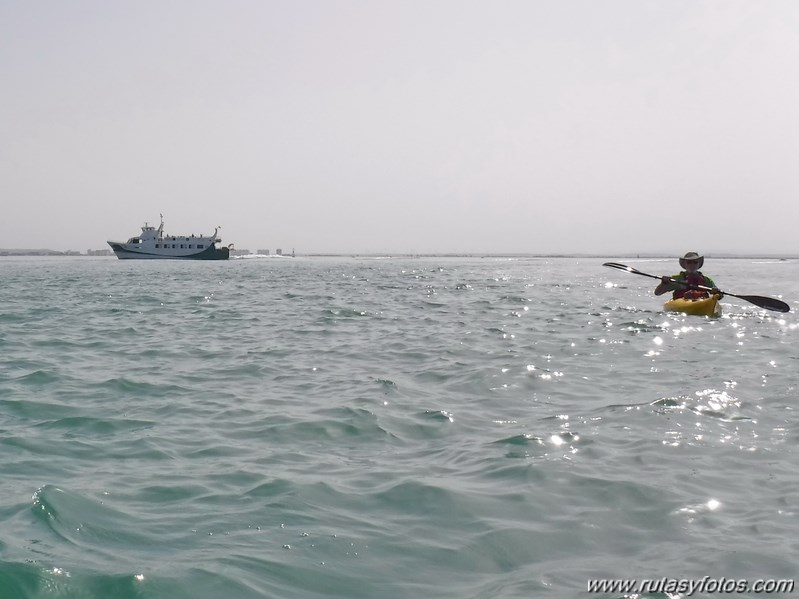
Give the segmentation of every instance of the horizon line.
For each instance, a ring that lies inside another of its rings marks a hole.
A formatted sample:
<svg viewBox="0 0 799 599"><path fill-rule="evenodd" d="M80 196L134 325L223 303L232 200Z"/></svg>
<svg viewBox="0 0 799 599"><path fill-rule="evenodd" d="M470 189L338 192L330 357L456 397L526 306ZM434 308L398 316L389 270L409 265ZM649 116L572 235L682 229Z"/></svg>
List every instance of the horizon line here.
<svg viewBox="0 0 799 599"><path fill-rule="evenodd" d="M400 252L380 251L358 252L336 251L338 252L319 252L295 253L295 256L316 257L373 257L420 258L424 257L517 258L614 258L637 259L677 259L676 255L663 252L625 252L621 253L571 252L455 252L451 251L437 252ZM54 250L43 248L22 249L18 248L0 248L0 257L29 256L77 257L75 256L94 257L90 254L72 250ZM780 259L799 259L799 254L788 254L768 252L748 253L722 252L713 253L707 252L703 257L714 259L759 258ZM251 253L246 255L259 255Z"/></svg>

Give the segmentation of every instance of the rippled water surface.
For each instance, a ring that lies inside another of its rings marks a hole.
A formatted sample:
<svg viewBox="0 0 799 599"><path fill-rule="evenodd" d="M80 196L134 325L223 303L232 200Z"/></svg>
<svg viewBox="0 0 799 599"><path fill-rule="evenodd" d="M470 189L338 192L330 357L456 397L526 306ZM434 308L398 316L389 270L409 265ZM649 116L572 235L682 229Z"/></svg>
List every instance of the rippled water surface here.
<svg viewBox="0 0 799 599"><path fill-rule="evenodd" d="M0 258L0 598L154 598L571 597L584 593L589 578L794 578L799 544L799 475L797 415L799 376L797 315L768 312L728 295L719 320L665 313L651 291L656 281L601 267L607 259L371 258L236 259L225 263L125 261L106 258ZM781 297L796 310L799 293L799 261L708 260L704 269L725 291ZM645 273L672 274L677 262L625 260Z"/></svg>

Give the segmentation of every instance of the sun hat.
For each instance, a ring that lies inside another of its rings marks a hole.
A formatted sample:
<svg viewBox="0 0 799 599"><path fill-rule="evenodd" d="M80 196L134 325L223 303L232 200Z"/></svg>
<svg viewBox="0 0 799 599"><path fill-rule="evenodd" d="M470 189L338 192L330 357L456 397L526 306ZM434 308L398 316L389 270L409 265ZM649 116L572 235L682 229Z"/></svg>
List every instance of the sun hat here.
<svg viewBox="0 0 799 599"><path fill-rule="evenodd" d="M687 268L686 262L695 260L698 261L698 269L702 268L704 261L704 257L699 255L697 252L691 252L686 253L684 257L679 259L679 263L682 268Z"/></svg>

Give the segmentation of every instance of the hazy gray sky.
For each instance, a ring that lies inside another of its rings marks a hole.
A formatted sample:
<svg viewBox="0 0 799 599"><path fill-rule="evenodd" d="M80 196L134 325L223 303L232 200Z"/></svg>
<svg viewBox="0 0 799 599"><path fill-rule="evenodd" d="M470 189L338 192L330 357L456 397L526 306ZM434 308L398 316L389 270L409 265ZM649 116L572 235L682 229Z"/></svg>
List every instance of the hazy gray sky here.
<svg viewBox="0 0 799 599"><path fill-rule="evenodd" d="M169 234L209 233L220 224L223 241L239 248L295 248L297 252L582 252L601 253L667 251L798 253L799 193L799 3L794 0L484 0L245 0L79 0L69 1L6 0L0 3L0 248L100 249L108 239L127 239L163 212Z"/></svg>

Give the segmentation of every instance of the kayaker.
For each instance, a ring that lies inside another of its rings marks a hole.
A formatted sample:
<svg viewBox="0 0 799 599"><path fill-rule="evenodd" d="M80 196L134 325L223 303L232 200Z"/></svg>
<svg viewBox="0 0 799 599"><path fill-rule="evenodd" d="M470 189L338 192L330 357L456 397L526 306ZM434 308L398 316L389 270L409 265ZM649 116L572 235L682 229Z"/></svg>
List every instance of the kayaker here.
<svg viewBox="0 0 799 599"><path fill-rule="evenodd" d="M689 252L679 259L679 264L684 270L678 274L670 277L663 275L661 282L654 291L655 295L661 295L669 291L673 291L673 299L681 298L694 299L709 297L709 293L715 295L723 295L711 278L701 273L700 269L704 262L704 257L695 252ZM711 288L710 292L695 287L702 286Z"/></svg>

